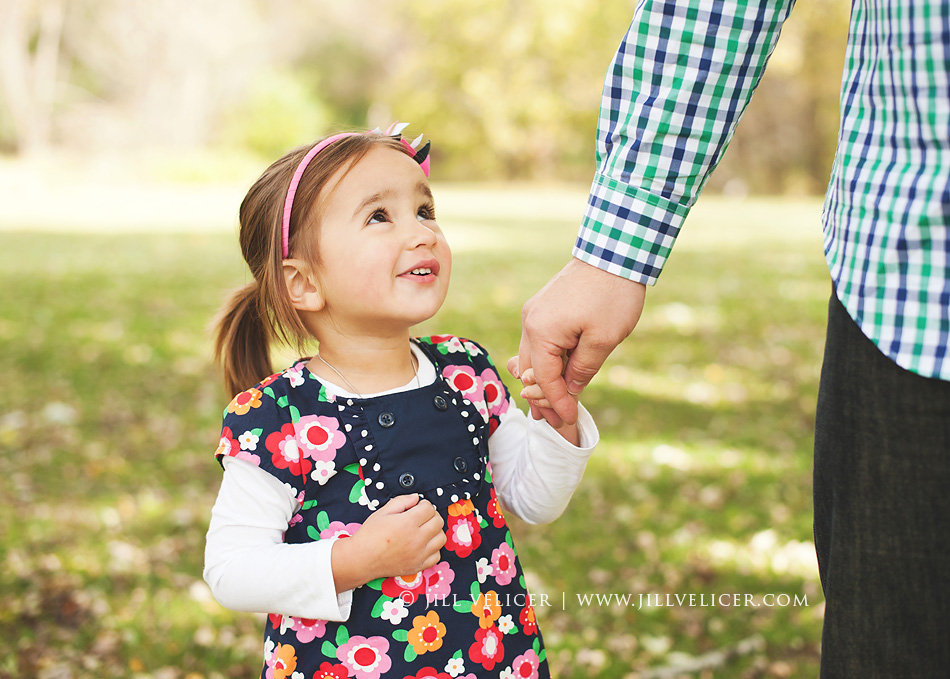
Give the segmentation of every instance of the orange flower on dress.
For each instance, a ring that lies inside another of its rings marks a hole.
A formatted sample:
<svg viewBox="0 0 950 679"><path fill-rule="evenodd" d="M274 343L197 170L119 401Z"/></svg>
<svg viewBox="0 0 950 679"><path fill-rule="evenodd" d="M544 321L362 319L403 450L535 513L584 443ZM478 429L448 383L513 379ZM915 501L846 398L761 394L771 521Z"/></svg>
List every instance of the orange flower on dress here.
<svg viewBox="0 0 950 679"><path fill-rule="evenodd" d="M271 657L267 663L267 670L266 674L269 679L287 679L293 675L296 669L297 661L294 647L289 644L278 644L273 652Z"/></svg>
<svg viewBox="0 0 950 679"><path fill-rule="evenodd" d="M227 408L227 412L239 415L244 415L252 408L259 408L261 405L262 392L254 387L236 395Z"/></svg>
<svg viewBox="0 0 950 679"><path fill-rule="evenodd" d="M481 594L472 606L471 613L479 618L479 624L480 628L485 629L491 628L501 615L501 608L497 593L493 589L485 593Z"/></svg>
<svg viewBox="0 0 950 679"><path fill-rule="evenodd" d="M407 640L418 656L430 651L435 651L441 648L443 643L442 639L446 634L447 630L445 625L440 620L438 614L431 610L424 616L416 616L413 621L413 628L409 631Z"/></svg>
<svg viewBox="0 0 950 679"><path fill-rule="evenodd" d="M453 517L468 516L474 512L474 505L471 499L456 501L448 507L448 514Z"/></svg>

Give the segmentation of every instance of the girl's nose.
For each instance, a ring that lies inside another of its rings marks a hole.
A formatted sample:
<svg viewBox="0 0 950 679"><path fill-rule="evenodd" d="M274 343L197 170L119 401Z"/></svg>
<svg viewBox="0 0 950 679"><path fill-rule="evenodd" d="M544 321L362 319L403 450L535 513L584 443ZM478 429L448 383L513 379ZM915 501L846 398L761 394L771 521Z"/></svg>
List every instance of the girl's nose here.
<svg viewBox="0 0 950 679"><path fill-rule="evenodd" d="M424 222L417 219L412 219L410 223L411 232L410 241L410 245L411 249L422 246L426 246L433 247L437 242L437 235L435 230L431 228Z"/></svg>

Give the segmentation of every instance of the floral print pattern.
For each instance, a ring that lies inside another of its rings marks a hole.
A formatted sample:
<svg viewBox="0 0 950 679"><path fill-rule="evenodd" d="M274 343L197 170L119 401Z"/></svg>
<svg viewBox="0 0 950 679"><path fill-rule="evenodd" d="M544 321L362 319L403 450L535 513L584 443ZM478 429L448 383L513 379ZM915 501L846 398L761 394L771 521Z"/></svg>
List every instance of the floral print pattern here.
<svg viewBox="0 0 950 679"><path fill-rule="evenodd" d="M439 562L421 572L380 578L353 590L348 621L340 622L274 614L267 617L262 679L472 679L503 676L513 679L548 679L549 675L535 616L525 589L523 576L492 481L485 442L509 410L510 398L487 353L473 341L446 335L417 341L441 374L436 386L470 427L460 440L471 441L473 449L459 453L477 467L465 485L447 485L426 493L444 519L447 541ZM289 522L283 541L294 544L350 536L388 499L406 491L388 488L403 470L380 452L373 422L359 418L364 411L354 399L336 399L307 368L307 358L235 397L227 408L216 455L246 458L278 479L301 506ZM439 419L430 394L425 411L437 427L449 419Z"/></svg>

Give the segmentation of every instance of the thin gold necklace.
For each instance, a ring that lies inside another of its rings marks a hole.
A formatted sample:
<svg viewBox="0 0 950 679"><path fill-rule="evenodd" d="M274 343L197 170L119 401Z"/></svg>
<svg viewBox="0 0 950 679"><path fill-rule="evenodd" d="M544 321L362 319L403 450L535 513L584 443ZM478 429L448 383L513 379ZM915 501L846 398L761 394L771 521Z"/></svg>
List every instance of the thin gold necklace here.
<svg viewBox="0 0 950 679"><path fill-rule="evenodd" d="M317 354L317 358L329 368L348 386L352 393L356 394L361 399L365 398L344 376L340 371L323 358L319 351ZM410 353L410 364L414 374L417 388L421 386L419 379L417 366L412 351Z"/></svg>

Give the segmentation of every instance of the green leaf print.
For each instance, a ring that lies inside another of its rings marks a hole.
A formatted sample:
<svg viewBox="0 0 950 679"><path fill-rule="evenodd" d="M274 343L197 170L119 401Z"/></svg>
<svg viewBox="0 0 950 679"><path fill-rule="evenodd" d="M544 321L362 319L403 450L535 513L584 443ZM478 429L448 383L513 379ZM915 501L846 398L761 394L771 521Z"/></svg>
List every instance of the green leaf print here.
<svg viewBox="0 0 950 679"><path fill-rule="evenodd" d="M322 511L318 513L316 523L321 532L328 529L330 524L328 515L326 511Z"/></svg>
<svg viewBox="0 0 950 679"><path fill-rule="evenodd" d="M526 584L526 580L523 574L519 576L519 585L520 585L522 589L527 590Z"/></svg>
<svg viewBox="0 0 950 679"><path fill-rule="evenodd" d="M287 408L289 401L289 397L285 395L277 400L277 405L282 408ZM271 389L269 387L264 391L266 392ZM272 390L270 394L273 394Z"/></svg>
<svg viewBox="0 0 950 679"><path fill-rule="evenodd" d="M329 657L334 658L336 657L336 647L332 643L328 641L324 641L321 649L323 654Z"/></svg>
<svg viewBox="0 0 950 679"><path fill-rule="evenodd" d="M365 485L364 481L362 479L358 479L351 490L348 498L350 503L358 504L362 493L362 490Z"/></svg>
<svg viewBox="0 0 950 679"><path fill-rule="evenodd" d="M317 541L321 539L320 533L313 525L307 525L307 534L312 540Z"/></svg>
<svg viewBox="0 0 950 679"><path fill-rule="evenodd" d="M318 503L317 500L306 500L302 505L302 510L307 510L317 506Z"/></svg>
<svg viewBox="0 0 950 679"><path fill-rule="evenodd" d="M542 649L538 654L539 662L540 660L542 662L546 660L546 649Z"/></svg>
<svg viewBox="0 0 950 679"><path fill-rule="evenodd" d="M470 590L472 602L476 601L481 594L478 581L473 581Z"/></svg>
<svg viewBox="0 0 950 679"><path fill-rule="evenodd" d="M372 617L376 618L380 618L383 611L384 605L388 602L392 600L392 598L385 595L382 595L378 600L374 606L371 613Z"/></svg>
<svg viewBox="0 0 950 679"><path fill-rule="evenodd" d="M332 401L327 391L325 386L321 383L318 395L318 402L327 402ZM311 379L317 379L311 373Z"/></svg>
<svg viewBox="0 0 950 679"><path fill-rule="evenodd" d="M406 662L411 662L415 661L418 655L415 651L411 645L407 645L404 654L404 658Z"/></svg>
<svg viewBox="0 0 950 679"><path fill-rule="evenodd" d="M483 517L479 516L480 521L479 521L481 528L486 528L488 525L488 523Z"/></svg>
<svg viewBox="0 0 950 679"><path fill-rule="evenodd" d="M336 645L341 646L345 644L349 641L349 635L348 631L344 625L340 625L337 631L336 638Z"/></svg>
<svg viewBox="0 0 950 679"><path fill-rule="evenodd" d="M460 613L470 613L473 605L471 601L463 599L463 600L456 601L453 605L453 610Z"/></svg>
<svg viewBox="0 0 950 679"><path fill-rule="evenodd" d="M262 389L263 393L270 397L272 399L276 399L276 397L275 393L272 388L269 386ZM279 403L278 401L278 405L280 405ZM286 401L286 396L285 399Z"/></svg>
<svg viewBox="0 0 950 679"><path fill-rule="evenodd" d="M250 433L255 436L259 437L263 434L263 429L261 428L256 428L252 430L251 429Z"/></svg>
<svg viewBox="0 0 950 679"><path fill-rule="evenodd" d="M514 551L514 546L512 537L509 529L506 533L505 537L505 541Z"/></svg>
<svg viewBox="0 0 950 679"><path fill-rule="evenodd" d="M535 638L533 642L532 647L536 654L540 654L541 650L540 643L540 639L536 637Z"/></svg>
<svg viewBox="0 0 950 679"><path fill-rule="evenodd" d="M463 657L461 648L459 650L454 653L452 657L452 659L459 659Z"/></svg>
<svg viewBox="0 0 950 679"><path fill-rule="evenodd" d="M359 474L359 464L354 462L344 467L344 471L357 475Z"/></svg>
<svg viewBox="0 0 950 679"><path fill-rule="evenodd" d="M407 642L408 636L408 631L404 629L398 629L393 632L393 638L397 641L403 642Z"/></svg>

